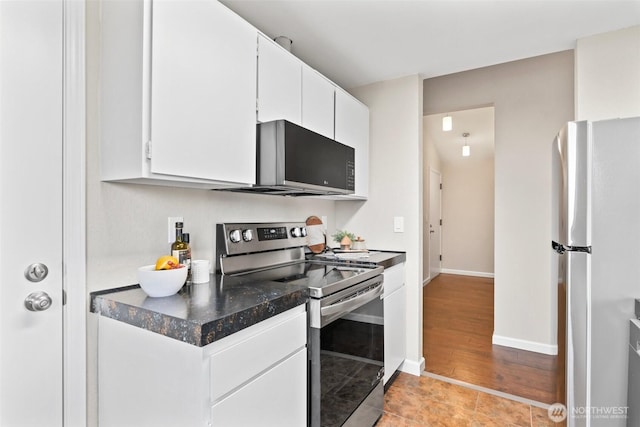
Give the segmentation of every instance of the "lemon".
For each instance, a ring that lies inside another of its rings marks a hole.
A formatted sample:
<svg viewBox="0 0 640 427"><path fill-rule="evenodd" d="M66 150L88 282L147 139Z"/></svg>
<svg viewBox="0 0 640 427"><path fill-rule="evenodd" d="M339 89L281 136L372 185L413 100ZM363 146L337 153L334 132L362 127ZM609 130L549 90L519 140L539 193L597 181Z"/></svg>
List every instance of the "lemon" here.
<svg viewBox="0 0 640 427"><path fill-rule="evenodd" d="M155 268L157 270L165 270L177 268L179 265L179 261L175 257L168 255L164 256L159 257L156 263Z"/></svg>

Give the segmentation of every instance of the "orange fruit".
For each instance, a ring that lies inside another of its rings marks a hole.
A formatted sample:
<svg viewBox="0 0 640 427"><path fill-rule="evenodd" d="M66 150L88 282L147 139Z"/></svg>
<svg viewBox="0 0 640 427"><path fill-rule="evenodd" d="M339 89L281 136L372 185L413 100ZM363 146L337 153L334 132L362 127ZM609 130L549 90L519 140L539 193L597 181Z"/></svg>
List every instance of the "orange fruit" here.
<svg viewBox="0 0 640 427"><path fill-rule="evenodd" d="M178 268L180 265L178 259L172 256L168 255L164 256L158 257L155 267L156 270L165 270Z"/></svg>

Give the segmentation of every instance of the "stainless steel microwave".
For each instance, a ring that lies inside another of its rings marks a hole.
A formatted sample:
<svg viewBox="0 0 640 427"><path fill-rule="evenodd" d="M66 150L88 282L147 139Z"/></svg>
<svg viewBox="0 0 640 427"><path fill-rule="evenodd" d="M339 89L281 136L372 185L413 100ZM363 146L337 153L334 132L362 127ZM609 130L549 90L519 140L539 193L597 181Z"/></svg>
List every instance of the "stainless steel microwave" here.
<svg viewBox="0 0 640 427"><path fill-rule="evenodd" d="M355 152L353 148L285 120L284 119L257 124L256 181L255 186L227 189L232 191L250 192L264 194L299 196L352 194L355 189Z"/></svg>

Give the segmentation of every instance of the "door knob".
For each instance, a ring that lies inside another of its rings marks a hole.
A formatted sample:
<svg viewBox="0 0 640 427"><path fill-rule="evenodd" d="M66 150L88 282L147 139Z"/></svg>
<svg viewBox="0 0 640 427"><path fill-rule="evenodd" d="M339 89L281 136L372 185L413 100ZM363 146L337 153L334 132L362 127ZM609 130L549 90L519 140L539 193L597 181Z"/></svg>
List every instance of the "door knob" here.
<svg viewBox="0 0 640 427"><path fill-rule="evenodd" d="M41 291L37 291L32 293L27 296L24 302L26 308L29 310L34 312L47 310L52 304L52 300L50 296L45 292Z"/></svg>
<svg viewBox="0 0 640 427"><path fill-rule="evenodd" d="M27 279L32 282L39 282L43 280L47 276L48 272L48 268L45 264L41 263L33 263L26 268L24 274Z"/></svg>

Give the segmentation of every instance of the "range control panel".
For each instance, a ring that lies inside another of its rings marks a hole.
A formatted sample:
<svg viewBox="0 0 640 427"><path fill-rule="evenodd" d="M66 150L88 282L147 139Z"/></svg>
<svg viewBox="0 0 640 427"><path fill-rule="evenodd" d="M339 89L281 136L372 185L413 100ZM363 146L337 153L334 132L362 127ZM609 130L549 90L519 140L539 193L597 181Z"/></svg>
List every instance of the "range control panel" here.
<svg viewBox="0 0 640 427"><path fill-rule="evenodd" d="M261 241L267 240L288 239L288 232L286 227L261 227L257 229L258 235L258 239Z"/></svg>
<svg viewBox="0 0 640 427"><path fill-rule="evenodd" d="M224 223L216 225L216 254L224 256L268 251L278 249L294 248L308 245L307 231L304 223Z"/></svg>

